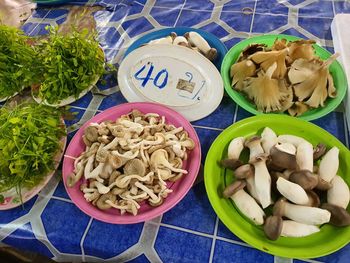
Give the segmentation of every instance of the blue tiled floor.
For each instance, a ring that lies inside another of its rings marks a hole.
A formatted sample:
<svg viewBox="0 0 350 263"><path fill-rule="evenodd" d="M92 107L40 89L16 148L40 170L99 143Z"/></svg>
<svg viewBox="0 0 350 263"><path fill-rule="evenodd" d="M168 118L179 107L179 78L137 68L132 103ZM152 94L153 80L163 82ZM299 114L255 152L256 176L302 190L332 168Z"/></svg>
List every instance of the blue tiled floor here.
<svg viewBox="0 0 350 263"><path fill-rule="evenodd" d="M2 242L8 245L13 246L20 249L24 251L32 251L51 258L53 256L49 249L33 235L32 230L31 224L29 223L27 224L22 226L12 233L12 235L4 239ZM19 244L18 241L18 237L21 237L21 241Z"/></svg>
<svg viewBox="0 0 350 263"><path fill-rule="evenodd" d="M253 25L252 32L257 33L267 33L269 32L277 29L284 25L286 25L288 21L288 17L286 16L280 15L268 16L270 15L255 14L254 19Z"/></svg>
<svg viewBox="0 0 350 263"><path fill-rule="evenodd" d="M109 108L120 104L125 103L127 102L125 98L123 96L121 92L117 92L113 94L103 99L103 100L99 108L99 110L104 110Z"/></svg>
<svg viewBox="0 0 350 263"><path fill-rule="evenodd" d="M84 109L71 108L70 107L69 112L72 113L72 114L68 120L66 117L65 122L66 126L68 127L76 123L80 120L83 115L85 111ZM84 97L85 99L85 96Z"/></svg>
<svg viewBox="0 0 350 263"><path fill-rule="evenodd" d="M132 20L127 21L122 23L123 28L127 31L130 37L134 37L146 31L153 29L153 27L148 20L143 17L141 18L139 18Z"/></svg>
<svg viewBox="0 0 350 263"><path fill-rule="evenodd" d="M336 14L337 13L350 13L350 2L348 1L334 1L334 6Z"/></svg>
<svg viewBox="0 0 350 263"><path fill-rule="evenodd" d="M150 262L144 254L143 254L138 257L134 259L127 262L128 263L146 263Z"/></svg>
<svg viewBox="0 0 350 263"><path fill-rule="evenodd" d="M14 220L28 213L34 204L37 198L37 196L36 196L24 204L24 207L20 206L16 208L8 210L1 211L0 222L0 228L5 225Z"/></svg>
<svg viewBox="0 0 350 263"><path fill-rule="evenodd" d="M227 3L224 4L223 9L224 12L231 12L229 11L241 12L246 9L248 9L253 10L255 5L256 0L249 0L245 1L231 1Z"/></svg>
<svg viewBox="0 0 350 263"><path fill-rule="evenodd" d="M205 191L204 183L199 183L191 189L181 202L172 209L163 215L162 222L168 224L177 226L209 234L213 234L214 232L215 222L216 216L210 204Z"/></svg>
<svg viewBox="0 0 350 263"><path fill-rule="evenodd" d="M330 40L331 38L332 40L330 28L332 20L333 19L327 18L311 18L299 17L298 21L299 25L313 34L317 37Z"/></svg>
<svg viewBox="0 0 350 263"><path fill-rule="evenodd" d="M224 37L228 35L228 32L226 30L216 23L213 22L200 28L201 29L203 30L211 33L219 38L220 38Z"/></svg>
<svg viewBox="0 0 350 263"><path fill-rule="evenodd" d="M294 28L290 28L286 30L281 33L284 34L296 36L301 38L308 39L308 37L307 37L295 29Z"/></svg>
<svg viewBox="0 0 350 263"><path fill-rule="evenodd" d="M219 221L217 235L217 236L226 238L231 240L240 241L238 242L243 242L243 241L233 234L219 219Z"/></svg>
<svg viewBox="0 0 350 263"><path fill-rule="evenodd" d="M65 189L63 181L61 180L57 186L53 195L58 197L67 198L65 199L70 199Z"/></svg>
<svg viewBox="0 0 350 263"><path fill-rule="evenodd" d="M115 49L119 49L122 45L124 42L123 38L122 40L119 33L114 27L109 27L111 28L104 28L101 30L99 30L99 41L102 47L102 48L106 48L106 47Z"/></svg>
<svg viewBox="0 0 350 263"><path fill-rule="evenodd" d="M154 246L160 257L163 262L182 263L197 263L208 262L209 258L212 239L205 237L199 236L192 234L183 232L165 227L160 227L158 234L157 239ZM177 246L176 244L181 244L181 246Z"/></svg>
<svg viewBox="0 0 350 263"><path fill-rule="evenodd" d="M117 11L113 13L113 14L110 19L110 22L115 22L120 20L126 16L127 15L132 15L137 14L142 12L143 6L137 4L130 6L129 4L128 6L120 5L117 7Z"/></svg>
<svg viewBox="0 0 350 263"><path fill-rule="evenodd" d="M220 18L223 22L224 21L231 27L235 30L238 31L249 32L250 30L251 23L252 19L252 15L250 14L236 13L226 12L222 12Z"/></svg>
<svg viewBox="0 0 350 263"><path fill-rule="evenodd" d="M233 38L224 42L225 46L229 49L231 48L238 43L243 40L245 39L243 38Z"/></svg>
<svg viewBox="0 0 350 263"><path fill-rule="evenodd" d="M251 263L255 262L264 263L270 263L274 262L274 257L265 253L255 249L234 244L219 240L216 240L215 246L215 250L213 260L213 262L218 263L228 263L239 262Z"/></svg>
<svg viewBox="0 0 350 263"><path fill-rule="evenodd" d="M317 1L315 2L310 4L300 9L299 10L299 16L314 17L328 17L332 18L334 15L333 10L333 6L332 1Z"/></svg>
<svg viewBox="0 0 350 263"><path fill-rule="evenodd" d="M195 128L195 129L200 140L201 146L202 158L201 162L204 163L206 156L211 144L212 144L215 139L220 133L222 131L204 129L200 128Z"/></svg>
<svg viewBox="0 0 350 263"><path fill-rule="evenodd" d="M336 252L330 255L315 259L318 260L319 260L323 262L330 262L345 263L349 262L350 254L350 244L348 244L348 245Z"/></svg>
<svg viewBox="0 0 350 263"><path fill-rule="evenodd" d="M143 226L143 224L119 225L108 224L95 220L93 220L88 233L85 238L83 246L86 254L106 259L117 255L136 243L139 239ZM110 234L113 233L113 236ZM98 239L95 237L98 236Z"/></svg>
<svg viewBox="0 0 350 263"><path fill-rule="evenodd" d="M288 7L281 3L278 3L281 1L273 0L261 0L257 1L256 9L256 13L260 13L265 14L269 13L274 14L280 14L287 15L288 13Z"/></svg>
<svg viewBox="0 0 350 263"><path fill-rule="evenodd" d="M87 226L88 222L90 218L79 210L74 204L69 203L62 201L51 199L43 212L41 216L48 238L54 246L64 253L81 254L80 241ZM74 239L76 242L71 243Z"/></svg>
<svg viewBox="0 0 350 263"><path fill-rule="evenodd" d="M174 8L178 8L182 7L183 3L184 5L185 0L176 0L178 1L170 0L158 0L157 2L156 0L155 6L171 8L173 9Z"/></svg>
<svg viewBox="0 0 350 263"><path fill-rule="evenodd" d="M180 9L167 9L163 8L153 7L151 11L151 14L154 19L162 26L174 27L172 26L174 26L180 12Z"/></svg>
<svg viewBox="0 0 350 263"><path fill-rule="evenodd" d="M202 1L194 0L186 0L186 2L184 6L185 9L203 10L212 10L214 6L214 4L209 0L200 0Z"/></svg>
<svg viewBox="0 0 350 263"><path fill-rule="evenodd" d="M176 26L193 26L201 22L205 21L211 17L211 12L200 11L184 10L183 10L176 24Z"/></svg>

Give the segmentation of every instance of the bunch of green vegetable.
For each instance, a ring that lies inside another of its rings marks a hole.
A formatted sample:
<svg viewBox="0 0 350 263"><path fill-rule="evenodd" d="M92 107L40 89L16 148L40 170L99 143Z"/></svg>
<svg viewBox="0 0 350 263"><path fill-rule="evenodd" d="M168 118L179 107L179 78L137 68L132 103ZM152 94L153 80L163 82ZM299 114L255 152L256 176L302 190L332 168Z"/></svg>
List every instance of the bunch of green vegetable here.
<svg viewBox="0 0 350 263"><path fill-rule="evenodd" d="M25 36L23 32L16 28L0 24L0 99L2 99L11 96L20 91L25 87L30 85L36 82L37 78L40 74L38 72L39 68L35 64L37 60L37 53L34 47L28 45L29 37Z"/></svg>
<svg viewBox="0 0 350 263"><path fill-rule="evenodd" d="M42 62L43 74L41 84L38 90L34 92L34 96L38 97L43 100L51 104L56 104L69 97L73 96L77 98L81 92L92 86L100 76L106 72L105 67L104 54L95 38L95 35L90 33L86 30L79 32L75 30L71 33L67 35L58 34L57 28L52 27L48 27L49 35L47 39L43 40L40 46L41 47L40 54Z"/></svg>
<svg viewBox="0 0 350 263"><path fill-rule="evenodd" d="M20 194L20 188L25 187L29 189L37 185L55 166L55 158L56 154L63 150L60 141L65 134L65 127L61 120L61 114L57 109L46 106L33 103L24 103L14 107L3 106L0 110L0 193L15 187Z"/></svg>

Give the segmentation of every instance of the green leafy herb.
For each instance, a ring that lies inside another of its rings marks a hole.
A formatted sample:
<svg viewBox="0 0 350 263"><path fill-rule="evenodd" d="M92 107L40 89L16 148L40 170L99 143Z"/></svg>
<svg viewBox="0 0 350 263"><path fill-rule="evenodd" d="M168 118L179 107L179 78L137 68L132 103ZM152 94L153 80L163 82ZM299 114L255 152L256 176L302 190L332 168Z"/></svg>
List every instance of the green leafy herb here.
<svg viewBox="0 0 350 263"><path fill-rule="evenodd" d="M54 169L55 161L55 156L61 148L60 140L65 134L65 129L61 121L61 114L57 109L42 105L31 103L25 103L12 108L5 106L0 109L0 192L16 187L18 193L22 187L32 188L37 185L48 173Z"/></svg>
<svg viewBox="0 0 350 263"><path fill-rule="evenodd" d="M28 44L29 38L22 33L24 32L16 28L0 24L0 99L11 96L23 89L24 87L29 86L36 81L36 77L40 75L37 71L38 67L35 66L35 62L37 57L37 54L34 48Z"/></svg>
<svg viewBox="0 0 350 263"><path fill-rule="evenodd" d="M97 41L95 40L94 35L85 30L78 32L75 30L70 34L66 35L62 35L57 32L57 28L51 27L47 27L50 33L48 39L42 41L40 54L43 65L44 72L40 88L35 95L51 104L58 103L62 100L71 96L78 97L81 92L85 90L95 82L100 76L106 72L104 58L104 54Z"/></svg>

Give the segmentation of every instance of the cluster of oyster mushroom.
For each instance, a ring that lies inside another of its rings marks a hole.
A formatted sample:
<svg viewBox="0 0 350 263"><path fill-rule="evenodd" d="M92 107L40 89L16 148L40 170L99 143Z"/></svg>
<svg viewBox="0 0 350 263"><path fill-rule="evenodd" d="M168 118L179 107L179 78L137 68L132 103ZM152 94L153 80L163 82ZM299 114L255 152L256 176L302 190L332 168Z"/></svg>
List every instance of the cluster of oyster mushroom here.
<svg viewBox="0 0 350 263"><path fill-rule="evenodd" d="M264 44L252 44L242 51L236 63L231 66L230 75L232 79L232 86L235 90L245 93L256 105L258 111L267 112L287 112L292 116L298 116L309 110L314 108L323 107L325 102L328 97L334 98L337 94L333 81L333 78L328 69L331 64L339 54L335 54L325 61L316 56L313 45L316 42L312 40L300 40L287 42L287 39L276 39L272 47L268 47Z"/></svg>
<svg viewBox="0 0 350 263"><path fill-rule="evenodd" d="M174 182L180 179L183 175L188 173L187 170L182 169L183 161L187 159L188 150L192 150L196 145L183 128L167 124L164 116L160 116L156 113L150 113L144 114L137 110L133 110L130 114L123 115L115 121L106 121L99 123L91 123L84 131L83 140L86 146L85 151L75 160L73 173L69 175L67 182L68 186L72 187L83 178L80 188L86 200L104 211L112 207L120 210L122 215L126 212L137 215L141 202L145 201L152 206L159 206L172 190L167 187L167 180Z"/></svg>
<svg viewBox="0 0 350 263"><path fill-rule="evenodd" d="M175 32L171 32L170 35L165 37L153 40L152 40L148 43L149 45L160 44L168 44L184 46L196 51L202 54L211 61L215 60L217 56L217 51L216 49L211 47L208 43L201 35L196 32L192 31L184 33L184 36L178 36Z"/></svg>
<svg viewBox="0 0 350 263"><path fill-rule="evenodd" d="M319 225L327 223L337 226L350 226L350 216L346 209L350 198L349 188L345 181L337 174L339 163L339 150L336 146L328 150L325 145L319 144L315 147L308 141L300 137L292 135L276 135L274 131L266 127L260 136L254 136L249 138L239 137L232 140L228 148L228 158L221 161L222 166L233 170L236 181L226 187L223 193L224 197L232 199L238 209L256 225L264 225L264 232L269 239L276 240L279 236L294 237L303 237L320 231ZM249 161L245 165L240 159L241 153L245 147L249 149ZM266 218L268 212L267 208L273 204L273 213Z"/></svg>

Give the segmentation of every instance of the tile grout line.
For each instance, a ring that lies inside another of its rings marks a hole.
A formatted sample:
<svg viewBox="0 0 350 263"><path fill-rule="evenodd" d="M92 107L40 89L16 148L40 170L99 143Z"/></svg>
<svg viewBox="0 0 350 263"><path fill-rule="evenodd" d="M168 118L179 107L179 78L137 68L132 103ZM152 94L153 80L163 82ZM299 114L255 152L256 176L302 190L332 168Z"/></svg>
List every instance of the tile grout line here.
<svg viewBox="0 0 350 263"><path fill-rule="evenodd" d="M195 128L207 129L210 130L222 131L225 129L220 128L210 127L198 125L191 125Z"/></svg>
<svg viewBox="0 0 350 263"><path fill-rule="evenodd" d="M80 246L82 254L82 261L85 262L85 253L84 249L83 244L85 240L85 239L90 227L93 220L93 219L91 216L90 219L86 228L82 237L80 244Z"/></svg>
<svg viewBox="0 0 350 263"><path fill-rule="evenodd" d="M212 243L211 249L210 252L209 263L213 262L213 260L215 249L216 242L218 229L219 219L217 215L216 218L214 232Z"/></svg>
<svg viewBox="0 0 350 263"><path fill-rule="evenodd" d="M37 27L43 23L45 19L49 14L51 12L51 8L41 20L38 24L37 22L37 24L28 34L28 36L32 36L32 34Z"/></svg>
<svg viewBox="0 0 350 263"><path fill-rule="evenodd" d="M174 28L175 27L181 15L183 10L186 3L186 0L185 0L181 8L180 9L179 13L176 20L174 24Z"/></svg>
<svg viewBox="0 0 350 263"><path fill-rule="evenodd" d="M73 201L69 199L65 198L52 195L50 198L51 199L53 199L69 203L72 203L73 205ZM39 193L38 195L44 197L46 197Z"/></svg>
<svg viewBox="0 0 350 263"><path fill-rule="evenodd" d="M233 119L233 123L235 123L237 121L238 109L238 104L236 104L235 111Z"/></svg>
<svg viewBox="0 0 350 263"><path fill-rule="evenodd" d="M255 15L257 3L258 0L255 0L254 9L253 10L252 19L249 32L249 35L251 35L254 22Z"/></svg>

